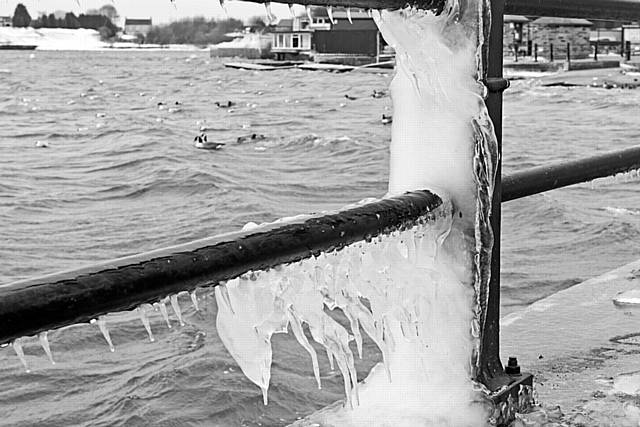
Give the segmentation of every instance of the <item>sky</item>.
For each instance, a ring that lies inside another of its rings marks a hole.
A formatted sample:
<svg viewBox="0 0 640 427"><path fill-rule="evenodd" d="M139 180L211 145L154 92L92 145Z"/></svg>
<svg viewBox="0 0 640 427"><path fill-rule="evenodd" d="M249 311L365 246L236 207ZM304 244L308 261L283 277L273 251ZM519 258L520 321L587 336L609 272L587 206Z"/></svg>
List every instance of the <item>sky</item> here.
<svg viewBox="0 0 640 427"><path fill-rule="evenodd" d="M34 19L43 12L52 13L57 10L70 11L77 15L84 12L88 9L96 9L106 4L112 4L118 11L122 20L126 17L133 18L152 18L154 24L167 22L186 17L203 16L209 18L226 18L225 14L217 0L177 0L173 3L169 0L19 0L0 0L0 16L12 16L17 4L22 2ZM263 5L233 0L226 0L225 5L231 17L245 20L250 17L258 15L265 16L265 9ZM279 17L288 17L289 13L287 5L274 3L271 7L275 15Z"/></svg>

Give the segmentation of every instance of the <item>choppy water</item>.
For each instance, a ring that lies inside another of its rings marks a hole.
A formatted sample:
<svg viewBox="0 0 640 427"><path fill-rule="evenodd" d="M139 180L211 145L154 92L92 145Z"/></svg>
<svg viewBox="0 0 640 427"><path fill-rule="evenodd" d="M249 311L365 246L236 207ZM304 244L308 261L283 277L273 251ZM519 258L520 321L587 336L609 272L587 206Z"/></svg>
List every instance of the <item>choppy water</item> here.
<svg viewBox="0 0 640 427"><path fill-rule="evenodd" d="M0 74L0 283L47 273L237 229L249 221L266 221L287 215L333 209L368 196L381 196L387 188L389 127L380 124L380 116L391 112L390 98L372 99L372 89L386 89L391 75L339 74L286 70L259 73L226 69L204 52L34 52L2 52ZM24 349L33 372L25 374L10 348L0 349L0 402L3 425L281 425L343 397L341 379L321 357L324 389L315 391L311 365L291 336L276 337L270 404L264 408L259 389L246 380L222 346L215 332L215 302L203 293L202 312L186 309L187 326L167 329L158 313L151 318L157 342L147 343L145 330L137 318L112 319L111 335L118 351L110 353L96 326L78 326L49 334L56 365L51 367L36 342L28 342ZM640 257L640 199L637 182L576 186L504 204L503 217L503 304L506 312ZM640 91L538 87L534 81L516 81L505 95L504 146L504 173L558 159L583 156L636 144L640 139ZM210 139L228 143L223 150L211 152L193 148L192 139L205 125ZM379 358L370 342L358 370L362 374ZM237 137L254 133L265 135L262 141L238 144ZM235 101L233 111L215 108L214 101ZM49 148L35 148L37 140L49 142Z"/></svg>

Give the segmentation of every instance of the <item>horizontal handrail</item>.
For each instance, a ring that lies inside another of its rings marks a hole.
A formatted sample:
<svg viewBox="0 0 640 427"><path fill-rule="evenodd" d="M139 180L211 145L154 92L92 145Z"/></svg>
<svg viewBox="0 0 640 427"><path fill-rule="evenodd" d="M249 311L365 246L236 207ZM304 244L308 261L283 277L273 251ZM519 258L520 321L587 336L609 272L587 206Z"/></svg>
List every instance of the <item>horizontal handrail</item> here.
<svg viewBox="0 0 640 427"><path fill-rule="evenodd" d="M406 194L361 205L333 214L298 218L285 222L277 222L245 232L234 233L101 263L94 266L12 283L0 286L0 344L25 336L73 324L87 322L103 314L134 309L141 304L155 302L171 294L192 290L199 286L214 285L252 271L265 270L282 264L294 262L407 226L411 226L444 204L438 196L428 191L415 191Z"/></svg>
<svg viewBox="0 0 640 427"><path fill-rule="evenodd" d="M0 286L0 344L17 338L77 323L87 322L103 314L134 309L141 304L156 301L170 294L193 289L198 286L214 285L253 270L261 270L296 261L389 231L410 223L439 207L443 202L438 196L428 191L416 191L400 196L370 203L330 215L298 217L290 221L271 223L252 230L221 235L154 251L100 263L87 267L37 278L24 280ZM640 168L640 145L587 158L540 166L506 176L502 180L502 201L508 201L565 186Z"/></svg>
<svg viewBox="0 0 640 427"><path fill-rule="evenodd" d="M613 175L619 173L624 173L633 170L640 169L640 145L621 150L600 154L586 158L559 162L532 168L502 177L502 201L504 202L571 185Z"/></svg>
<svg viewBox="0 0 640 427"><path fill-rule="evenodd" d="M610 20L633 21L640 20L640 0L505 0L504 14L543 16L593 19L600 20ZM445 5L445 0L296 0L295 3L303 5L312 5L377 9L400 9L408 5L423 9L442 11ZM270 0L248 0L257 3L266 3ZM280 3L292 3L285 0L273 0Z"/></svg>
<svg viewBox="0 0 640 427"><path fill-rule="evenodd" d="M579 18L601 20L610 20L633 21L640 19L640 0L505 0L504 13L509 14L541 16L575 18Z"/></svg>

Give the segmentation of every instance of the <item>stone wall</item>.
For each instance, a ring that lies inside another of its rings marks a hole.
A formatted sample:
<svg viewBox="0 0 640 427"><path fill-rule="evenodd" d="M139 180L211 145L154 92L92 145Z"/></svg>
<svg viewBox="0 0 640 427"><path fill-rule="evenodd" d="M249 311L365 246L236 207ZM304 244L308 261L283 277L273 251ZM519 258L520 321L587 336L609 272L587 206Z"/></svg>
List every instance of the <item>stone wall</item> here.
<svg viewBox="0 0 640 427"><path fill-rule="evenodd" d="M554 60L565 60L567 56L567 43L570 43L571 55L571 59L580 59L587 58L591 52L591 47L589 42L590 28L586 26L558 26L531 24L531 36L533 43L537 43L539 51L537 56L549 59L550 53L550 45L553 44Z"/></svg>

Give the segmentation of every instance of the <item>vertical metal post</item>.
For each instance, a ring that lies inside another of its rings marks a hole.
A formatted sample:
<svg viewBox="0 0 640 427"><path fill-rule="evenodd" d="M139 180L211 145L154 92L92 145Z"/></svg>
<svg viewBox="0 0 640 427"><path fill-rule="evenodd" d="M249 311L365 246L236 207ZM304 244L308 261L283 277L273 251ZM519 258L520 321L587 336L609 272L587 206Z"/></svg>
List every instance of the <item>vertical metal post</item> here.
<svg viewBox="0 0 640 427"><path fill-rule="evenodd" d="M631 43L628 39L625 43L625 50L626 60L629 61L631 60Z"/></svg>
<svg viewBox="0 0 640 427"><path fill-rule="evenodd" d="M502 91L509 85L503 78L503 20L504 0L491 0L491 24L487 57L488 62L485 67L489 92L485 102L494 127L497 140L499 157L496 167L496 176L490 221L494 237L491 265L491 276L488 293L488 302L485 322L482 337L482 350L480 356L480 369L478 373L479 378L490 390L494 391L510 382L509 378L505 375L499 354L499 322L500 300L500 256L501 224L501 191L502 123Z"/></svg>
<svg viewBox="0 0 640 427"><path fill-rule="evenodd" d="M567 70L570 70L571 68L571 47L569 42L567 42L566 47L567 52L566 52Z"/></svg>
<svg viewBox="0 0 640 427"><path fill-rule="evenodd" d="M554 54L553 43L550 43L550 62L553 62L554 60Z"/></svg>
<svg viewBox="0 0 640 427"><path fill-rule="evenodd" d="M538 46L536 42L534 45L534 61L537 62L538 62Z"/></svg>

